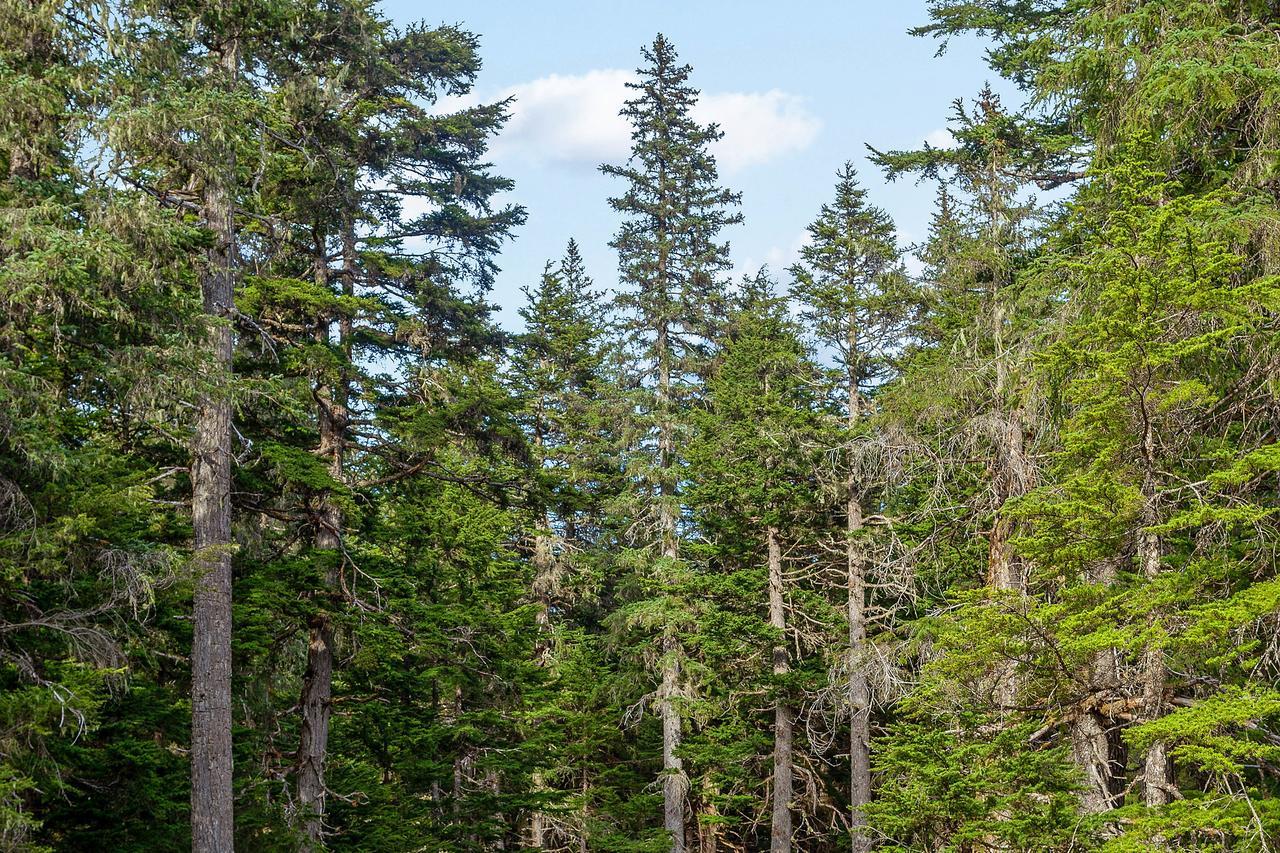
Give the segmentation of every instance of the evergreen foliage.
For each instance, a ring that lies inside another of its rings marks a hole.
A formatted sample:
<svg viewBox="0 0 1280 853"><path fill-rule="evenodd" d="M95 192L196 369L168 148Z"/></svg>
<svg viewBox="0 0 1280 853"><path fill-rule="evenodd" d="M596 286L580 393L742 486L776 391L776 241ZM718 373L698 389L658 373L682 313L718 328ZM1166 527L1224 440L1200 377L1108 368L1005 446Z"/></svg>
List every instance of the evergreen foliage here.
<svg viewBox="0 0 1280 853"><path fill-rule="evenodd" d="M782 286L765 269L731 284L727 230L742 219L712 155L721 131L698 121L692 71L662 34L646 47L622 115L632 129L630 158L601 170L618 181L618 288L595 283L574 240L525 290L518 333L498 328L489 300L501 249L525 217L485 154L507 119L507 102L443 110L477 82L481 41L460 25L393 27L371 0L213 2L10 0L0 15L0 850L210 850L885 851L1274 850L1280 831L1280 579L1277 575L1278 419L1277 12L1264 2L933 0L918 36L982 35L991 68L1027 96L1013 109L986 87L951 112L954 147L871 151L888 176L936 182L938 201L927 240L909 251L846 162Z"/></svg>

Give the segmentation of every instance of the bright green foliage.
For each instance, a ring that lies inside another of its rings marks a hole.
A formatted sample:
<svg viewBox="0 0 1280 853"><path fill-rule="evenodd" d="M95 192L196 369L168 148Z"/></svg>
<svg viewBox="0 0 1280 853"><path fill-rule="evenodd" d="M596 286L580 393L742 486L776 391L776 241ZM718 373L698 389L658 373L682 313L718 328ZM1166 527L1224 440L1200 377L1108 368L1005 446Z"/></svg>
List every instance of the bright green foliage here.
<svg viewBox="0 0 1280 853"><path fill-rule="evenodd" d="M1108 579L1104 599L1073 593L1044 621L1043 641L1087 670L1089 655L1108 649L1135 663L1151 648L1159 649L1172 675L1165 690L1172 706L1157 717L1140 718L1124 739L1136 753L1165 742L1177 774L1198 792L1167 808L1165 817L1145 813L1125 838L1183 837L1192 842L1228 840L1234 849L1247 849L1257 831L1276 832L1276 816L1260 803L1272 797L1271 784L1254 768L1271 760L1254 732L1277 713L1268 694L1241 693L1253 674L1267 665L1253 645L1228 636L1230 631L1254 631L1270 597L1270 562L1271 495L1241 468L1266 463L1274 437L1240 416L1257 394L1267 394L1271 379L1257 371L1273 357L1258 336L1280 295L1273 279L1254 270L1247 250L1252 224L1267 215L1253 199L1226 191L1191 195L1152 166L1151 146L1140 141L1097 171L1075 205L1066 242L1045 259L1045 272L1087 306L1041 358L1060 388L1066 414L1053 473L1054 489L1030 496L1021 512L1037 521L1022 550L1070 584ZM1159 540L1159 575L1141 564L1134 542L1149 535ZM1062 667L1042 658L1035 675L1047 686L1061 683L1041 666ZM1125 686L1091 683L1087 689L1125 693ZM1072 627L1071 634L1058 638L1054 624Z"/></svg>
<svg viewBox="0 0 1280 853"><path fill-rule="evenodd" d="M1015 842L1024 850L1091 844L1121 851L1158 848L1259 849L1276 832L1271 774L1273 631L1264 626L1274 613L1271 431L1257 415L1273 395L1272 197L1252 183L1267 171L1269 123L1251 109L1262 102L1251 66L1265 67L1271 11L1232 3L1042 4L934 3L932 33L984 30L996 38L992 64L1033 94L1031 108L1014 118L989 109L982 123L959 111L956 149L880 155L891 174L918 169L948 179L925 258L938 300L927 303L921 344L885 398L886 407L945 419L928 429L943 436L957 411L1021 412L1024 450L1038 446L1029 488L1005 493L988 542L1006 518L1026 582L1015 594L953 591L937 614L917 620L906 659L922 676L904 705L912 728L892 730L880 767L912 787L945 773L911 751L925 736L919 726L940 728L963 755L1011 731L994 764L968 757L965 780L986 799L1037 791L1045 807L1069 793L1081 799L1076 820L1039 820L1040 840ZM1080 181L1087 157L1093 165L1072 204L1044 227L1042 258L1003 249L999 232L966 224L1000 217L959 215L951 189L957 185L979 213L1016 208L990 204L993 174L1005 181ZM898 833L937 832L928 849L951 849L1004 832L1006 817L1028 809L996 807L970 831L954 815L982 813L957 803L918 823L920 798L894 795L877 805L877 823ZM982 573L981 549L957 543L935 552L939 582L969 587ZM959 352L979 352L996 374L965 370L979 396L936 392ZM953 467L944 481L953 495L1001 486L998 458L988 470ZM1169 787L1153 806L1143 779L1153 749L1168 754ZM906 509L939 495L922 485L898 494ZM931 532L918 527L935 549L956 539ZM993 317L971 333L966 317Z"/></svg>
<svg viewBox="0 0 1280 853"><path fill-rule="evenodd" d="M930 720L908 718L890 727L876 761L880 796L870 809L872 823L890 839L880 849L891 851L1001 849L1049 851L1088 849L1090 826L1078 813L1074 790L1075 773L1063 748L1029 751L1025 748L1032 726L998 728L981 719L963 719L966 728L987 729L981 737L959 737Z"/></svg>

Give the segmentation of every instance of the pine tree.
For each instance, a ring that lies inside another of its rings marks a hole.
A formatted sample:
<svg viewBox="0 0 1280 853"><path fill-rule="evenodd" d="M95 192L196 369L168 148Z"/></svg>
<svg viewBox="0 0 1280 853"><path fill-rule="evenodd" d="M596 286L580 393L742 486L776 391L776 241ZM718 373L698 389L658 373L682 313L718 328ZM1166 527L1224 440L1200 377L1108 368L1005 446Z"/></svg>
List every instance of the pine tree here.
<svg viewBox="0 0 1280 853"><path fill-rule="evenodd" d="M699 373L704 370L723 306L721 274L728 266L728 245L719 241L720 230L742 219L732 208L740 201L738 195L718 186L717 167L708 147L722 135L715 126L703 127L690 116L699 93L688 84L691 68L680 64L673 45L660 34L643 52L646 65L638 70L639 81L627 85L638 93L620 112L632 125L632 155L624 166L601 166L603 172L628 182L625 192L609 202L626 219L611 244L619 253L620 279L629 288L615 299L635 361L634 373L641 389L644 440L638 451L639 514L634 524L647 532L635 537L637 546L651 555L647 561L658 588L678 592L684 572L679 555L680 499L678 493L682 460L677 448L690 396L696 392ZM661 682L655 699L663 722L663 825L670 834L674 853L685 851L685 797L687 786L680 750L683 726L682 699L688 689L682 669L680 599L666 593L660 609L674 609L651 626L661 634L657 654Z"/></svg>

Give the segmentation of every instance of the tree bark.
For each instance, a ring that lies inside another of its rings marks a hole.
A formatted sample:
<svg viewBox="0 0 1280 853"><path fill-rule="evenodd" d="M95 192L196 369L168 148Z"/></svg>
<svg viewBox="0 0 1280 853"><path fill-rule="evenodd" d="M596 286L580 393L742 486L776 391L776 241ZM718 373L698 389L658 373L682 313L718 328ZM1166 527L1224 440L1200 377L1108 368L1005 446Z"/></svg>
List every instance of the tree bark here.
<svg viewBox="0 0 1280 853"><path fill-rule="evenodd" d="M529 832L529 845L531 849L542 850L545 846L545 817L541 809L535 809L530 817ZM535 771L532 775L532 786L535 791L542 791L545 787L542 771Z"/></svg>
<svg viewBox="0 0 1280 853"><path fill-rule="evenodd" d="M1124 791L1125 751L1119 727L1098 703L1098 699L1114 693L1119 686L1115 650L1107 649L1097 653L1087 677L1090 693L1087 703L1071 722L1070 733L1073 760L1081 770L1085 783L1080 793L1082 811L1088 814L1099 814L1112 810L1120 804ZM1115 582L1116 566L1110 561L1103 561L1089 576L1091 582L1109 586Z"/></svg>
<svg viewBox="0 0 1280 853"><path fill-rule="evenodd" d="M1123 770L1123 763L1117 764L1119 743L1114 727L1109 725L1105 717L1095 710L1090 709L1081 713L1071 724L1070 736L1073 759L1084 775L1084 787L1080 790L1081 810L1087 814L1101 814L1117 807L1119 794L1117 783Z"/></svg>
<svg viewBox="0 0 1280 853"><path fill-rule="evenodd" d="M537 604L536 619L537 636L535 640L534 661L540 667L550 666L552 649L550 602L554 567L551 537L540 531L535 538L533 561L535 572L533 584L534 597ZM529 849L545 849L546 817L541 809L534 809L530 815L529 828ZM532 775L532 785L535 792L545 791L545 783L542 771L537 769ZM549 519L544 512L541 522L544 530L549 529ZM541 444L539 435L537 444Z"/></svg>
<svg viewBox="0 0 1280 853"><path fill-rule="evenodd" d="M865 669L866 613L865 565L862 559L860 537L863 525L862 493L856 475L855 461L851 451L846 489L846 569L849 654L848 663L848 698L850 709L850 793L852 850L856 853L870 851L871 841L866 829L865 806L871 802L872 788L870 768L870 689ZM858 384L858 356L856 331L850 330L848 349L848 400L847 423L851 433L856 428L860 415L860 390Z"/></svg>
<svg viewBox="0 0 1280 853"><path fill-rule="evenodd" d="M1012 520L1004 511L1004 506L1011 500L1027 493L1031 486L1030 462L1027 457L1023 433L1023 411L1014 409L996 425L993 482L996 493L996 515L989 537L988 570L988 587L997 590L1024 593L1026 585L1023 568L1009 543L1014 531Z"/></svg>
<svg viewBox="0 0 1280 853"><path fill-rule="evenodd" d="M233 781L231 688L232 569L231 564L231 383L233 339L230 321L233 315L236 262L232 151L218 145L204 181L201 216L215 238L200 279L205 315L214 322L208 334L207 353L214 370L213 387L198 400L192 451L192 503L196 575L193 608L191 790L192 850L196 853L227 853L233 849ZM233 42L223 46L214 72L221 85L233 85L238 65L238 46Z"/></svg>
<svg viewBox="0 0 1280 853"><path fill-rule="evenodd" d="M1144 438L1144 452L1147 464L1142 487L1143 501L1142 523L1144 528L1139 535L1139 555L1144 576L1151 581L1161 573L1162 543L1158 534L1148 529L1158 523L1157 494L1154 467L1154 443L1149 418ZM1142 655L1142 692L1141 715L1146 722L1157 719L1164 713L1164 695L1167 673L1163 649L1158 645L1149 645ZM1143 797L1146 807L1156 807L1167 804L1170 800L1172 770L1165 743L1157 740L1148 749L1144 758L1143 775ZM1152 622L1159 620L1159 613L1153 612L1149 617Z"/></svg>
<svg viewBox="0 0 1280 853"><path fill-rule="evenodd" d="M319 558L324 561L324 588L320 606L309 620L307 662L300 699L301 721L299 748L296 756L298 809L307 849L323 848L327 789L325 778L335 660L335 639L331 611L340 596L340 570L342 558L342 512L330 494L320 496L316 512L313 544ZM350 382L346 368L351 356L351 319L344 315L338 319L339 344L345 361L336 381L319 381L315 392L319 439L318 456L328 461L329 472L334 481L341 482L344 472ZM343 288L346 295L354 295L355 261L354 223L348 217L343 230ZM325 241L321 236L317 241L314 273L318 287L327 291L329 280ZM324 316L318 320L314 336L319 344L330 342L332 317Z"/></svg>
<svg viewBox="0 0 1280 853"><path fill-rule="evenodd" d="M678 644L674 639L667 637L663 639L663 659L661 694L661 713L663 736L663 769L664 827L671 835L673 853L684 853L686 846L684 818L684 800L687 784L685 780L682 760L677 754L681 743L682 731L680 713L675 701L679 691L679 667L675 657Z"/></svg>
<svg viewBox="0 0 1280 853"><path fill-rule="evenodd" d="M775 705L775 723L772 820L770 850L774 853L790 853L792 839L791 803L793 796L793 712L785 694L780 690ZM790 672L786 642L786 618L780 546L776 528L770 526L767 531L768 566L769 620L771 626L779 632L779 640L772 650L774 675L781 676Z"/></svg>
<svg viewBox="0 0 1280 853"><path fill-rule="evenodd" d="M684 802L687 787L682 760L678 755L682 734L682 720L677 701L680 693L679 641L667 631L662 641L661 685L659 695L663 734L663 805L664 827L672 837L672 853L686 853ZM657 351L659 434L658 460L660 556L673 566L679 557L675 501L676 487L672 474L674 462L674 426L671 408L671 370L668 331L664 322L659 328L656 345ZM665 267L665 259L660 259L660 267Z"/></svg>
<svg viewBox="0 0 1280 853"><path fill-rule="evenodd" d="M997 504L989 539L987 584L991 590L1023 596L1026 592L1025 569L1010 544L1014 529L1013 519L1005 512L1005 506L1013 499L1027 493L1030 488L1029 461L1026 456L1023 432L1023 416L1021 410L1015 409L996 424L995 470L993 478ZM1012 663L999 664L994 693L995 702L1001 714L1017 706L1018 674Z"/></svg>

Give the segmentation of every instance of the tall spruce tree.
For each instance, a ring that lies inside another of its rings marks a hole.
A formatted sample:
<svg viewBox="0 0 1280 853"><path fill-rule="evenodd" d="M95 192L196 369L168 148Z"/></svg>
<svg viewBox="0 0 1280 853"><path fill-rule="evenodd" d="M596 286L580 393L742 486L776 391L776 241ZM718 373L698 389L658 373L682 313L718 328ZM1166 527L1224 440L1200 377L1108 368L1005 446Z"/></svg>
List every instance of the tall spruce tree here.
<svg viewBox="0 0 1280 853"><path fill-rule="evenodd" d="M520 419L531 444L531 559L534 571L530 596L536 608L535 663L546 670L552 686L541 708L530 710L534 720L530 740L546 744L545 763L534 772L534 791L560 803L576 800L573 818L560 820L538 808L530 814L527 843L532 849L545 849L563 842L586 846L590 833L585 795L586 773L576 749L574 722L600 723L593 716L602 710L589 704L579 686L568 683L573 671L587 672L592 665L589 649L600 639L584 630L590 618L582 600L592 586L590 566L599 537L604 502L618 487L616 474L610 471L606 421L605 320L601 293L594 290L576 241L570 240L559 263L548 263L536 288L525 288L527 302L520 310L526 331L517 339L510 365L510 384L521 409Z"/></svg>
<svg viewBox="0 0 1280 853"><path fill-rule="evenodd" d="M299 590L310 605L302 616L306 629L293 766L293 811L299 829L312 847L324 844L329 746L341 624L350 613L368 606L349 591L361 555L346 533L360 521L357 501L377 506L377 488L398 479L423 475L425 456L379 423L380 412L427 402L412 386L450 362L471 360L497 343L483 298L495 270L491 255L524 213L517 207L491 207L490 198L510 183L489 173L483 158L487 139L506 119L503 105L484 105L441 116L429 106L441 96L467 92L479 67L476 37L455 27L412 27L400 33L364 2L310 9L304 26L324 39L299 38L268 65L276 80L283 133L270 138L273 161L260 182L265 215L289 226L254 235L256 274L246 295L261 316L257 329L268 337L251 342L255 367L270 381L288 381L296 395L287 411L311 406L312 416L294 424L261 417L254 428L264 430L262 472L275 486L271 501L255 508L269 516L306 518L313 535L304 553L314 571L310 589ZM276 552L297 559L297 549L285 544ZM410 202L426 210L416 216L404 210Z"/></svg>
<svg viewBox="0 0 1280 853"><path fill-rule="evenodd" d="M264 34L280 28L291 10L263 2L241 8L225 2L196 7L159 1L126 7L127 31L117 37L127 46L126 71L120 80L109 142L121 155L121 178L195 215L210 241L197 273L207 331L202 388L197 396L191 442L191 506L196 573L192 620L191 683L192 711L191 810L194 851L230 850L233 846L232 694L232 454L234 294L240 278L237 208L243 203L242 152L256 142L262 98L244 71L257 68Z"/></svg>
<svg viewBox="0 0 1280 853"><path fill-rule="evenodd" d="M627 181L625 192L609 202L625 219L611 245L618 251L620 278L626 288L615 299L635 361L632 372L641 389L637 401L643 439L633 469L638 488L633 544L647 554L644 567L661 599L650 627L659 634L656 656L660 681L655 700L663 725L663 823L676 853L686 850L685 801L688 783L680 753L683 725L682 700L689 688L683 670L681 579L686 570L681 562L679 544L682 511L679 490L683 463L679 448L691 397L697 391L724 308L721 274L728 268L728 246L719 236L722 229L741 220L738 195L719 186L716 163L709 146L722 135L714 125L702 126L691 116L699 93L688 84L691 68L679 62L673 45L661 33L642 51L646 64L638 70L639 81L626 84L637 93L620 112L632 126L632 152L627 164L601 166L604 173Z"/></svg>

